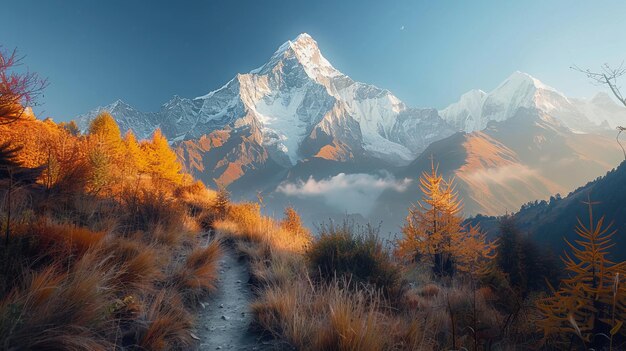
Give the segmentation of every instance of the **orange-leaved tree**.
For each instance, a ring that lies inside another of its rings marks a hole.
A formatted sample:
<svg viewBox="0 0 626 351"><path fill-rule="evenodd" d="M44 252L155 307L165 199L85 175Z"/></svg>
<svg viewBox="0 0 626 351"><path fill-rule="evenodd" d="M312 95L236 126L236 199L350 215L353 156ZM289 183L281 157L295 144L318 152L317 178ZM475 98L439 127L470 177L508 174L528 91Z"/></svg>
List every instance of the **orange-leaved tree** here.
<svg viewBox="0 0 626 351"><path fill-rule="evenodd" d="M290 232L295 235L302 235L309 236L310 234L308 230L303 226L302 221L300 216L294 208L289 206L284 209L284 217L280 225L286 230Z"/></svg>
<svg viewBox="0 0 626 351"><path fill-rule="evenodd" d="M168 141L162 133L160 129L156 129L154 133L151 142L142 144L145 153L147 157L146 171L157 181L164 180L176 184L181 184L183 180L182 168L175 153L170 147Z"/></svg>
<svg viewBox="0 0 626 351"><path fill-rule="evenodd" d="M586 348L603 349L607 347L612 350L618 338L623 345L626 335L626 328L621 327L626 317L626 285L619 283L626 273L626 262L614 263L609 258L609 249L614 245L611 241L616 231L611 229L611 224L604 226L604 216L596 221L593 216L592 203L588 201L589 223L584 225L579 218L575 231L578 237L573 243L565 240L572 253L564 253L563 261L569 276L562 280L558 290L554 291L552 295L538 300L537 306L542 314L538 324L544 335L544 341L553 343L557 346L572 348L573 340L578 340Z"/></svg>
<svg viewBox="0 0 626 351"><path fill-rule="evenodd" d="M125 153L124 158L125 172L127 176L132 175L136 176L146 171L147 163L146 156L144 151L141 147L134 134L131 130L128 130L125 135L124 138Z"/></svg>
<svg viewBox="0 0 626 351"><path fill-rule="evenodd" d="M91 121L89 128L89 134L95 144L99 148L110 158L117 158L123 150L123 143L120 129L117 123L111 114L107 112L101 112L95 119Z"/></svg>
<svg viewBox="0 0 626 351"><path fill-rule="evenodd" d="M445 180L432 163L430 172L424 172L420 178L420 188L423 194L423 199L410 209L405 224L402 229L404 236L398 243L397 254L403 258L422 262L430 265L434 273L440 275L453 275L456 271L472 273L483 269L488 259L493 257L496 244L487 242L485 235L478 228L465 226L461 214L462 204L455 189L453 180Z"/></svg>
<svg viewBox="0 0 626 351"><path fill-rule="evenodd" d="M119 165L123 155L124 145L119 127L117 123L110 113L106 112L102 112L90 123L88 136L90 146L88 156L89 163L92 169L90 182L91 192L97 194L111 190L114 185L121 179Z"/></svg>

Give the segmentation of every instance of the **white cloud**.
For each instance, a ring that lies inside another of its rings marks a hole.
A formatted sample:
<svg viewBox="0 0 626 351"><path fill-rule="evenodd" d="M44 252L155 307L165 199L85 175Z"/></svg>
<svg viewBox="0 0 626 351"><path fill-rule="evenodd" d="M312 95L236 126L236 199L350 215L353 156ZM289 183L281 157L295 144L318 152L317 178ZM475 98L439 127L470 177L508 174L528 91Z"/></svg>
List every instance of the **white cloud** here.
<svg viewBox="0 0 626 351"><path fill-rule="evenodd" d="M331 206L340 211L346 211L350 213L358 213L367 216L374 206L376 201L383 191L389 189L399 192L404 192L410 184L411 180L407 178L401 180L397 180L390 174L377 175L365 174L349 174L341 173L328 179L316 180L311 176L306 182L302 181L295 183L283 183L278 186L277 191L289 196L294 196L302 198L311 197L321 198L327 205Z"/></svg>
<svg viewBox="0 0 626 351"><path fill-rule="evenodd" d="M513 164L504 166L492 168L480 169L472 172L467 175L468 180L489 183L505 184L512 181L519 181L536 179L540 179L540 174L535 170L520 164Z"/></svg>

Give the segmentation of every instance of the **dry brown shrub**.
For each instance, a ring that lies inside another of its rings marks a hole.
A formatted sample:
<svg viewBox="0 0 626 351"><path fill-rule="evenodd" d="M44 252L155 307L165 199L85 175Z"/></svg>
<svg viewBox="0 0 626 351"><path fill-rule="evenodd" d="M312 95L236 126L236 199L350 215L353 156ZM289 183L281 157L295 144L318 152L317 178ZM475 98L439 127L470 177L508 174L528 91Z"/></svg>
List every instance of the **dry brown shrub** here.
<svg viewBox="0 0 626 351"><path fill-rule="evenodd" d="M16 289L3 298L0 304L0 338L3 346L9 349L58 349L81 350L104 350L112 348L110 341L114 339L113 335L115 328L113 321L106 317L109 313L109 303L112 299L111 279L112 273L103 270L101 259L90 251L82 257L69 272L52 266L38 272L31 273L24 281L24 286Z"/></svg>
<svg viewBox="0 0 626 351"><path fill-rule="evenodd" d="M149 306L144 317L148 327L141 331L138 340L138 347L142 350L153 350L157 351L174 350L184 350L191 349L195 343L190 333L193 326L193 319L189 312L185 309L182 298L175 291L163 289L149 302Z"/></svg>
<svg viewBox="0 0 626 351"><path fill-rule="evenodd" d="M219 275L219 260L222 254L221 242L218 240L213 240L205 248L197 248L188 254L180 268L175 272L172 278L175 285L181 292L187 301L196 302L200 297L216 290L216 286Z"/></svg>

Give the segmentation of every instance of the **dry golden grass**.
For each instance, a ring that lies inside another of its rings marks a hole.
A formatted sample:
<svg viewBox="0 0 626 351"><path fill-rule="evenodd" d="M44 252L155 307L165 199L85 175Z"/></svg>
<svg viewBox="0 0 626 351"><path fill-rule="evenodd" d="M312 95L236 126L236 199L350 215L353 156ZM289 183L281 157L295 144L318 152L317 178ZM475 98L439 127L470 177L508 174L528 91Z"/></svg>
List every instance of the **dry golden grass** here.
<svg viewBox="0 0 626 351"><path fill-rule="evenodd" d="M182 298L176 292L167 290L161 290L150 302L144 318L148 325L140 334L137 346L142 350L153 350L157 351L174 350L184 350L192 348L194 344L190 331L193 326L193 319L190 314L183 306Z"/></svg>
<svg viewBox="0 0 626 351"><path fill-rule="evenodd" d="M304 276L284 286L270 285L264 290L252 307L257 323L266 330L296 348L303 350L377 350L403 349L412 350L429 349L428 345L432 340L426 338L419 320L392 313L379 292L370 288L355 290L341 288L348 283L336 281L319 286L308 283Z"/></svg>
<svg viewBox="0 0 626 351"><path fill-rule="evenodd" d="M349 283L346 278L332 279L329 283L315 282L309 277L309 264L304 254L313 241L309 233L296 227L261 216L257 205L231 205L227 218L215 223L215 228L226 237L235 240L238 251L248 257L252 276L258 284L258 299L251 305L257 324L271 334L299 350L377 350L400 349L428 349L430 339L425 337L420 323L394 312L379 290L363 285Z"/></svg>
<svg viewBox="0 0 626 351"><path fill-rule="evenodd" d="M103 350L111 348L111 336L115 329L113 321L105 317L109 314L109 303L112 299L111 280L113 273L102 270L102 261L92 252L86 254L76 263L74 268L68 272L51 265L40 272L33 272L25 278L23 287L17 288L3 298L0 304L0 333L4 347L8 349L38 349Z"/></svg>
<svg viewBox="0 0 626 351"><path fill-rule="evenodd" d="M104 232L95 232L83 227L79 227L71 224L59 224L48 221L35 223L29 230L30 234L36 241L40 252L44 252L50 254L56 254L60 256L71 255L82 256L88 249L97 245L104 237Z"/></svg>
<svg viewBox="0 0 626 351"><path fill-rule="evenodd" d="M114 278L116 285L122 287L126 292L141 291L147 291L153 289L153 284L164 277L162 270L164 263L158 250L152 246L146 245L139 241L125 238L110 238L104 242L102 246L98 249L98 253L103 257L107 257L105 264L112 270L116 272Z"/></svg>
<svg viewBox="0 0 626 351"><path fill-rule="evenodd" d="M196 248L187 255L180 268L173 275L172 280L177 288L179 289L187 301L195 302L204 295L217 289L216 283L219 276L219 260L222 254L221 240L213 240L205 247Z"/></svg>
<svg viewBox="0 0 626 351"><path fill-rule="evenodd" d="M245 203L231 206L226 219L215 221L214 226L215 230L222 233L226 236L241 240L256 242L267 242L272 248L283 251L287 251L297 253L302 253L310 244L312 239L308 232L303 232L295 233L288 230L271 218L262 216L258 204Z"/></svg>
<svg viewBox="0 0 626 351"><path fill-rule="evenodd" d="M520 323L494 308L497 298L491 289L465 278L443 281L434 280L430 271L421 267L407 266L401 270L401 275L413 283L414 288L401 291L392 299L374 286L348 282L350 275L323 281L309 278L317 274L304 254L317 243L284 232L286 226L262 216L254 205L232 205L226 218L215 223L215 228L226 237L234 239L238 250L249 259L250 271L257 284L258 299L251 305L257 324L280 340L300 350L391 350L482 349L494 344L502 349L515 344L528 346L532 342L519 339L519 328L514 334L510 331ZM344 240L338 248L351 248L352 242ZM384 255L373 255L376 260Z"/></svg>

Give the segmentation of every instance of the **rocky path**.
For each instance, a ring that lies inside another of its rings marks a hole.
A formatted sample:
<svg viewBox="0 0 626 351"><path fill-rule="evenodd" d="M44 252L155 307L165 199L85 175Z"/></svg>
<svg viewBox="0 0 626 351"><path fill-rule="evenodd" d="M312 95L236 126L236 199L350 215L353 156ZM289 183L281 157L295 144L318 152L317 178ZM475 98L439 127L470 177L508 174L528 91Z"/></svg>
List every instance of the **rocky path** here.
<svg viewBox="0 0 626 351"><path fill-rule="evenodd" d="M239 262L233 249L225 245L224 254L220 262L220 277L218 291L204 303L205 308L200 314L198 335L200 339L200 350L269 350L274 349L270 343L260 341L260 335L251 331L249 326L253 319L249 309L253 296L248 284L249 276L245 263Z"/></svg>

